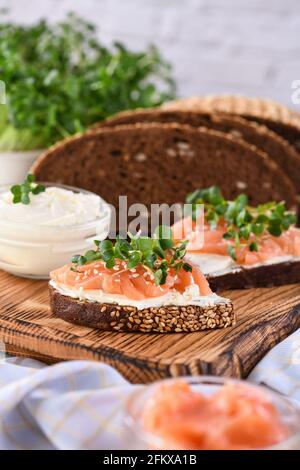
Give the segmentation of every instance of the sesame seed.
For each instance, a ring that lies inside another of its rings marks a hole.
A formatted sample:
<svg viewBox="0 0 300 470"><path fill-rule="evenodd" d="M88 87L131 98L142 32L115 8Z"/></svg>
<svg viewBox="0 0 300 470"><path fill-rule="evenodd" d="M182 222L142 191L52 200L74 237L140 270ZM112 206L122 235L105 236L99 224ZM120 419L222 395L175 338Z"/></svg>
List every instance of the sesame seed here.
<svg viewBox="0 0 300 470"><path fill-rule="evenodd" d="M176 332L181 333L228 327L235 324L235 321L231 304L225 302L221 305L216 305L210 310L208 306L199 307L188 305L185 307L152 307L147 309L139 310L136 308L115 306L119 311L113 310L110 314L112 321L116 323L111 325L114 330L125 330L146 332L157 332L161 333ZM125 317L121 317L123 311L128 312Z"/></svg>

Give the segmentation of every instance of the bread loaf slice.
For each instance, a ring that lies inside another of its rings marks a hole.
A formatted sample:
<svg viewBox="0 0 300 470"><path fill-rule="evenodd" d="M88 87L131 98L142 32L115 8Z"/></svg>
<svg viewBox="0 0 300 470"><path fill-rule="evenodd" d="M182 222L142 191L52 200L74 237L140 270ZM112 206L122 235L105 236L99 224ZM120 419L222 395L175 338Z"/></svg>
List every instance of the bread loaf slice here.
<svg viewBox="0 0 300 470"><path fill-rule="evenodd" d="M300 152L300 114L292 110L285 106L270 100L259 98L252 98L236 95L209 95L207 96L191 97L166 103L161 109L176 110L183 110L207 112L223 112L241 116L247 119L264 125L285 139Z"/></svg>
<svg viewBox="0 0 300 470"><path fill-rule="evenodd" d="M268 119L262 118L256 118L255 120L259 123L264 125L274 132L276 133L289 142L297 152L299 160L300 158L300 120L296 119L291 119L284 121L276 121ZM248 119L253 120L253 118L249 116L244 116ZM300 186L300 182L298 179L298 189Z"/></svg>
<svg viewBox="0 0 300 470"><path fill-rule="evenodd" d="M229 134L231 137L241 139L263 151L280 166L283 171L290 177L296 188L300 193L300 158L295 149L283 138L263 125L259 125L255 122L236 116L224 113L211 113L192 111L178 111L157 109L141 110L122 112L108 119L101 122L93 128L98 129L101 127L113 127L119 125L154 122L159 123L175 123L186 124L195 127L204 127Z"/></svg>
<svg viewBox="0 0 300 470"><path fill-rule="evenodd" d="M259 97L250 97L239 95L223 95L214 95L196 96L170 101L161 106L162 109L200 111L212 113L216 111L239 115L242 116L251 116L254 118L258 117L262 119L271 120L276 122L287 121L294 119L300 119L300 114L286 106L272 100Z"/></svg>
<svg viewBox="0 0 300 470"><path fill-rule="evenodd" d="M140 310L136 307L130 306L121 306L114 304L106 304L77 299L63 294L50 285L49 287L50 295L50 305L52 313L69 322L89 327L118 332L165 333L193 332L218 328L225 328L235 324L235 317L232 303L229 299L222 298L217 302L213 304L209 303L205 306L194 305L181 307L182 306L171 306L145 308Z"/></svg>
<svg viewBox="0 0 300 470"><path fill-rule="evenodd" d="M218 184L226 198L232 199L243 190L248 194L250 204L255 205L272 200L278 201L285 200L289 209L295 207L296 194L292 183L275 162L269 159L266 154L247 144L218 132L204 128L196 129L189 126L173 124L138 124L102 129L67 139L57 144L44 153L35 163L32 170L37 179L77 186L96 192L117 208L119 195L128 195L128 204L139 202L144 204L149 208L152 203L164 203L171 204L183 201L187 193L199 187L207 187Z"/></svg>
<svg viewBox="0 0 300 470"><path fill-rule="evenodd" d="M272 287L289 284L300 283L300 262L299 258L294 260L271 264L266 264L259 266L245 268L241 267L225 273L206 276L212 289L216 292L231 289L242 289L266 287Z"/></svg>

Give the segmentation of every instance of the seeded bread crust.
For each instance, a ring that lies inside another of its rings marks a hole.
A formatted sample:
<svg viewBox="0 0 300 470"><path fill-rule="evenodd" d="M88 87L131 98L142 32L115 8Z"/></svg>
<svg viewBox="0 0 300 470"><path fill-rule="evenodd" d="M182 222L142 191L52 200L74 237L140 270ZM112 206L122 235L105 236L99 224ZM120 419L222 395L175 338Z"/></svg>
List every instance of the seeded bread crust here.
<svg viewBox="0 0 300 470"><path fill-rule="evenodd" d="M98 193L108 202L118 207L119 195L128 195L128 205L138 202L145 204L148 208L154 203L163 204L183 203L187 193L197 188L218 185L228 199L234 198L243 189L249 196L250 203L257 204L273 200L278 201L285 200L289 208L296 207L296 192L291 181L273 161L264 153L249 145L216 131L203 128L195 129L190 126L174 124L154 124L148 123L100 129L67 139L49 149L34 164L32 170L37 179L77 186Z"/></svg>
<svg viewBox="0 0 300 470"><path fill-rule="evenodd" d="M271 159L275 161L294 184L296 189L300 193L300 159L298 154L294 147L287 141L264 125L260 125L255 122L236 116L224 113L209 113L193 111L175 111L156 108L147 110L141 109L122 112L93 126L94 130L104 127L113 127L121 125L130 125L138 123L171 123L185 124L194 127L204 127L228 134L233 138L239 139L252 145L265 152Z"/></svg>
<svg viewBox="0 0 300 470"><path fill-rule="evenodd" d="M150 308L140 310L135 307L129 306L120 306L113 304L92 302L73 298L62 294L52 286L49 284L50 302L51 312L66 321L88 327L96 328L118 332L163 333L175 333L194 332L198 331L229 327L235 324L235 317L232 302L226 299L221 303L201 307L192 305L190 306L169 306Z"/></svg>
<svg viewBox="0 0 300 470"><path fill-rule="evenodd" d="M289 284L300 283L300 261L290 261L251 268L246 269L242 268L238 271L232 272L217 276L207 276L208 281L213 291L221 291L231 289L242 289L266 287L272 287Z"/></svg>

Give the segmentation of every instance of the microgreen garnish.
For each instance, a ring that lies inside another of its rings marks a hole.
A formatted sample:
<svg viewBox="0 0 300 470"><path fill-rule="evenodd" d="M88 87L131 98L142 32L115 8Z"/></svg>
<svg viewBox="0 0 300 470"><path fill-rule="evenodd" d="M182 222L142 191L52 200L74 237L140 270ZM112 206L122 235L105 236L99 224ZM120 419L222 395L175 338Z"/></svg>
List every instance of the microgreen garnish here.
<svg viewBox="0 0 300 470"><path fill-rule="evenodd" d="M135 268L139 265L143 265L152 272L156 284L161 285L165 284L170 268L176 272L182 269L188 272L192 272L192 266L185 262L184 258L186 251L187 241L183 241L178 243L173 241L171 227L163 226L159 226L156 230L152 238L144 236L135 237L128 233L128 239L122 239L118 236L114 244L111 240L95 241L96 249L87 251L84 255L75 255L72 259L73 266L70 268L74 271L77 271L77 267L83 265L96 261L104 261L107 268L113 268L118 260L125 261L127 270Z"/></svg>
<svg viewBox="0 0 300 470"><path fill-rule="evenodd" d="M36 184L34 175L28 174L26 178L22 184L18 185L14 185L9 189L13 195L13 204L21 203L27 205L30 203L30 192L32 195L36 195L40 193L45 191L45 186L41 184Z"/></svg>
<svg viewBox="0 0 300 470"><path fill-rule="evenodd" d="M248 198L245 194L241 194L232 201L226 200L217 186L195 191L187 196L186 202L192 205L192 219L196 220L199 207L199 203L204 205L205 220L209 223L212 229L216 228L220 222L224 222L226 229L223 238L232 242L228 247L228 252L233 259L236 260L236 250L246 246L251 251L259 251L260 240L263 235L268 234L278 237L292 225L296 223L297 219L295 212L287 211L284 202L271 202L253 207L248 204Z"/></svg>

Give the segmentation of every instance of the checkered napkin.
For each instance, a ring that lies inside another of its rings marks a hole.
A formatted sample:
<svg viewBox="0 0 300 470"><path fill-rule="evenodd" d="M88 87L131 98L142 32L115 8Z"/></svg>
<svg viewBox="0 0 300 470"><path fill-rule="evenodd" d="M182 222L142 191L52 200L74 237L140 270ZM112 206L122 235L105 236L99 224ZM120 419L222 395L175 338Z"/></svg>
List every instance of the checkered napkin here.
<svg viewBox="0 0 300 470"><path fill-rule="evenodd" d="M279 344L274 348L261 360L248 377L248 380L260 384L264 384L271 388L300 402L300 329Z"/></svg>
<svg viewBox="0 0 300 470"><path fill-rule="evenodd" d="M53 366L41 368L40 363L33 361L16 363L14 358L0 364L0 445L0 449L111 449L122 448L122 412L127 398L133 387L114 369L104 364L86 361L73 361L61 363Z"/></svg>
<svg viewBox="0 0 300 470"><path fill-rule="evenodd" d="M47 367L35 361L5 358L0 361L0 449L122 449L126 448L122 435L122 423L125 403L129 395L136 386L131 385L114 369L104 364L86 361L70 361ZM249 378L250 381L264 384L295 399L300 400L300 330L291 336L268 353L252 372Z"/></svg>

